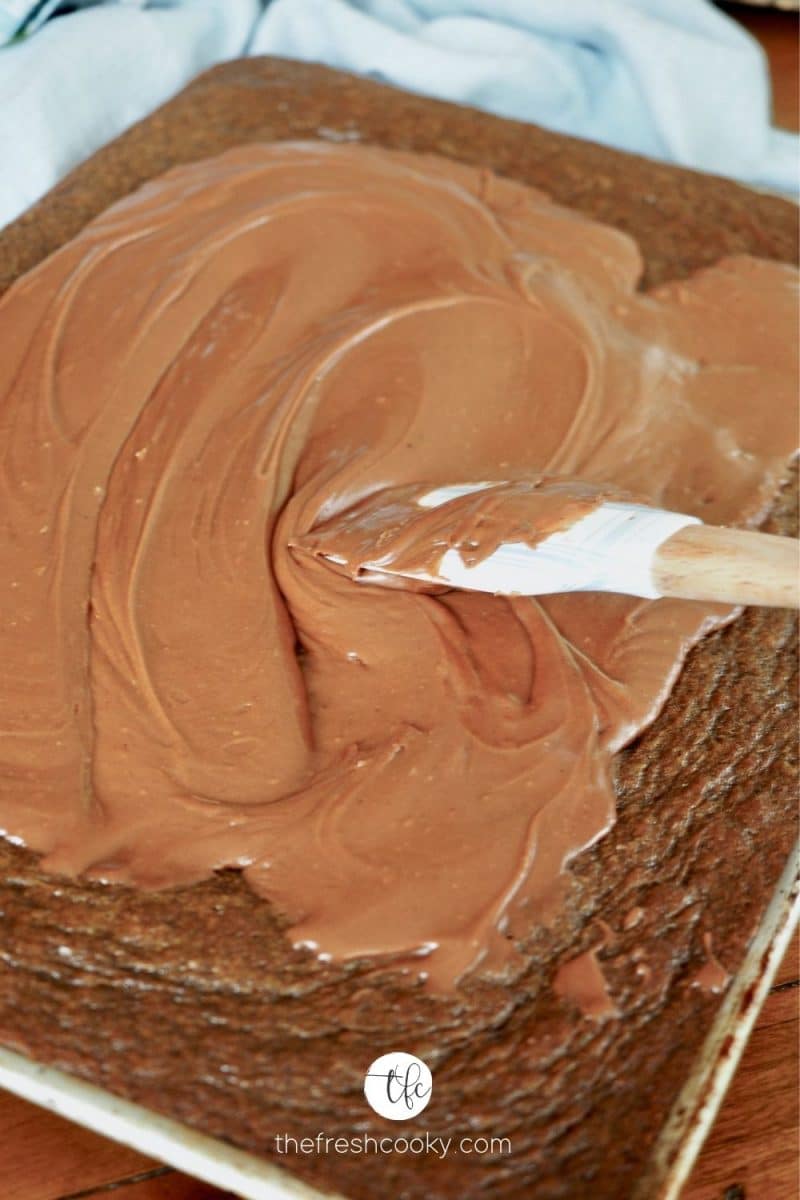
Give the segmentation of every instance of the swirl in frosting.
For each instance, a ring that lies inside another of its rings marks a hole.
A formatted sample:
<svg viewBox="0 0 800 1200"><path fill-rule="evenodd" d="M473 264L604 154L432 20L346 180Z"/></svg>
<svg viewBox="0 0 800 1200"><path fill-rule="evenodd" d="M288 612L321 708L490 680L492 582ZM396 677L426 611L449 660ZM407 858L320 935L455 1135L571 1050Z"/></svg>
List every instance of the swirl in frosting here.
<svg viewBox="0 0 800 1200"><path fill-rule="evenodd" d="M444 988L471 969L512 970L518 940L557 903L568 861L607 831L614 818L613 756L657 716L690 645L732 614L713 605L580 594L531 599L381 589L356 583L291 548L336 514L387 487L557 475L622 490L717 524L754 524L766 513L794 444L796 273L788 267L741 257L642 295L638 249L627 236L558 207L529 189L447 161L358 147L290 143L247 147L169 173L113 207L13 287L0 303L0 513L0 827L42 854L47 870L147 888L186 885L232 867L286 916L290 940L334 959L391 955Z"/></svg>

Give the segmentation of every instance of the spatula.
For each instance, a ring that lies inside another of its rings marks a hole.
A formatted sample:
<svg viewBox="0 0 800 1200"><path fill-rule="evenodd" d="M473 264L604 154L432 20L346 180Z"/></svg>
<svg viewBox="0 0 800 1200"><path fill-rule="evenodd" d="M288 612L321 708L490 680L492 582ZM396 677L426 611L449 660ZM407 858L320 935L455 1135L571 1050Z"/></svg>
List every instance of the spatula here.
<svg viewBox="0 0 800 1200"><path fill-rule="evenodd" d="M458 501L476 492L499 491L508 484L476 483L423 490L413 498L418 517L411 508L408 527L419 526L414 537L399 538L401 549L398 553L397 521L402 507L388 501L361 509L359 521L350 523L348 538L340 517L327 522L304 546L363 581L397 587L407 579L411 586L430 585L500 594L537 595L577 591L612 592L652 599L666 597L744 605L800 608L800 543L796 539L731 528L704 525L697 517L654 508L637 502L606 498L568 525L526 540L503 541L476 555L477 542L434 539L429 547L419 542L426 537L422 511L451 505L457 525ZM381 520L393 525L393 536L384 536ZM351 536L354 524L359 528L355 544ZM437 530L446 529L446 521L437 520Z"/></svg>

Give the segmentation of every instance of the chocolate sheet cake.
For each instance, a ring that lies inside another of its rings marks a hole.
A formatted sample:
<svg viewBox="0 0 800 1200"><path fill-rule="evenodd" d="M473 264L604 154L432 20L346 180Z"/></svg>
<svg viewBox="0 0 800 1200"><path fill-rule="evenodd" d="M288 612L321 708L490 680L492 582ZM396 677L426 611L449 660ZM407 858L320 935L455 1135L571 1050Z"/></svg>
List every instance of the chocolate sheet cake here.
<svg viewBox="0 0 800 1200"><path fill-rule="evenodd" d="M115 835L83 860L70 836L67 796L48 838L12 814L13 772L3 780L7 832L51 853L41 866L30 851L3 841L1 1035L6 1043L294 1170L318 1186L355 1197L374 1194L376 1164L357 1156L279 1157L274 1136L382 1132L360 1094L364 1071L376 1055L398 1047L419 1054L433 1068L437 1093L423 1123L441 1137L479 1134L510 1139L511 1150L478 1156L388 1155L378 1165L382 1187L408 1195L617 1196L645 1185L653 1146L710 1025L729 974L736 971L780 874L794 834L792 674L793 621L785 614L748 612L698 646L659 719L614 760L618 821L604 841L571 861L564 894L541 921L514 922L514 970L466 972L454 990L426 987L426 973L365 952L377 928L314 926L305 951L289 948L290 917L256 897L235 871L209 868L245 863L241 846L153 883L183 882L179 890L138 893L114 881L148 883L140 849L158 841L155 827L135 853ZM795 217L787 204L715 182L315 68L263 61L220 67L80 169L0 239L0 270L8 282L77 232L89 217L163 168L249 142L307 138L437 152L541 187L558 201L634 235L643 251L647 286L679 278L734 251L792 261ZM714 448L684 465L688 477L708 462L707 511L721 520L758 516L768 491L747 498L747 463L730 461L720 489L711 482ZM324 173L334 161L387 174L389 193L401 194L411 178L402 159L371 159L355 149L318 154L306 145L266 159ZM757 265L703 278L747 302L747 288L780 286L781 269ZM266 896L303 898L302 855L284 878L267 875L253 885ZM760 439L774 475L794 438L772 418ZM115 632L102 634L109 592L99 554L94 609L109 660ZM510 186L464 171L464 187L509 193L498 214L525 203ZM221 159L219 171L259 178L259 151ZM641 310L651 314L669 298L692 311L692 285L655 292ZM614 271L615 235L598 233L597 261ZM769 519L782 532L792 520L789 489ZM446 943L457 975L471 962L457 936ZM487 288L491 304L508 302L500 276L467 288ZM741 472L741 507L724 508L724 487ZM452 303L444 257L434 270L446 307ZM402 949L424 941L425 921L393 943ZM93 865L104 884L64 878ZM136 781L140 753L113 771ZM635 1142L620 1134L632 1110L639 1116ZM33 758L24 776L38 795ZM742 392L742 433L751 420ZM189 843L173 862L191 863ZM433 952L434 982L444 976ZM584 845L604 826L585 830Z"/></svg>

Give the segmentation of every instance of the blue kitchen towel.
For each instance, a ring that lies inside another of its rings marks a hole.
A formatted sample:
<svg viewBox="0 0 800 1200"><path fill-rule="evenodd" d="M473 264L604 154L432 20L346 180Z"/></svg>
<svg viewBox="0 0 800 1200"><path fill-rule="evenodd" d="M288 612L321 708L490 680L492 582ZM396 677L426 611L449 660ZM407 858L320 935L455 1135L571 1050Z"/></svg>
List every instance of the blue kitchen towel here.
<svg viewBox="0 0 800 1200"><path fill-rule="evenodd" d="M242 54L262 9L259 0L176 0L171 4L160 3L141 7L125 4L104 4L50 19L34 35L0 48L0 226L6 224L47 191L71 167L178 91L191 77L217 61Z"/></svg>
<svg viewBox="0 0 800 1200"><path fill-rule="evenodd" d="M0 227L22 211L76 163L165 100L203 68L237 55L266 53L319 62L380 78L408 89L461 102L579 136L769 188L795 193L798 179L798 137L770 128L768 71L760 46L707 0L272 0L264 10L262 0L108 0L49 20L32 36L0 49Z"/></svg>
<svg viewBox="0 0 800 1200"><path fill-rule="evenodd" d="M739 25L705 0L272 0L251 42L251 53L279 54L375 76L407 89L465 103L509 117L532 121L551 129L770 188L795 192L800 164L797 136L771 129L769 76L762 48Z"/></svg>

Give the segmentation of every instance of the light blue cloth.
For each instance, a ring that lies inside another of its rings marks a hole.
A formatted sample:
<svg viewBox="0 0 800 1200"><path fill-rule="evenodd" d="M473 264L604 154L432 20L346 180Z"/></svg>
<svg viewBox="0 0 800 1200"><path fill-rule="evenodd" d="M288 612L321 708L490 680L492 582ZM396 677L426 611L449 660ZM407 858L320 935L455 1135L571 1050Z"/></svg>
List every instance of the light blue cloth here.
<svg viewBox="0 0 800 1200"><path fill-rule="evenodd" d="M169 97L195 74L215 62L247 53L265 53L316 61L377 77L405 88L458 101L575 135L794 194L799 172L798 137L770 129L768 75L762 50L741 28L705 0L272 0L264 11L259 0L152 0L141 7L112 2L49 20L32 38L0 49L0 226L15 217L76 163Z"/></svg>
<svg viewBox="0 0 800 1200"><path fill-rule="evenodd" d="M769 76L762 49L740 26L704 0L273 0L255 33L250 52L280 54L377 76L405 88L469 104L506 116L533 121L551 129L775 189L795 191L799 164L798 137L771 129Z"/></svg>
<svg viewBox="0 0 800 1200"><path fill-rule="evenodd" d="M51 19L29 38L0 49L0 226L6 224L47 191L71 167L178 91L193 75L220 60L242 54L261 11L259 0L179 0L171 6L156 5L141 9L125 4L103 5Z"/></svg>

